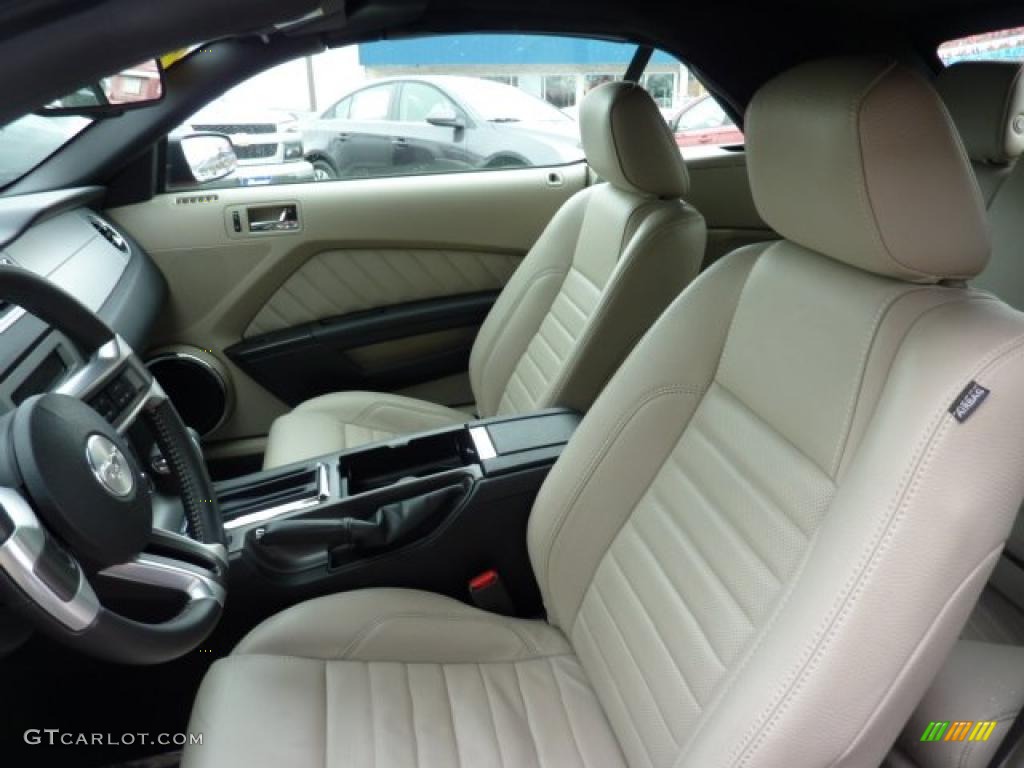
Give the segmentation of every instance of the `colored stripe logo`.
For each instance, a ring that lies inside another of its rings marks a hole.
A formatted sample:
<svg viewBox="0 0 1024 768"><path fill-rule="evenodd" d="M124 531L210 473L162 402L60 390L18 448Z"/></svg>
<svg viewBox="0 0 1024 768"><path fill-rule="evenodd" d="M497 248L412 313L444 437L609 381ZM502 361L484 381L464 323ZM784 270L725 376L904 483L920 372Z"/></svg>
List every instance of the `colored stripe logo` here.
<svg viewBox="0 0 1024 768"><path fill-rule="evenodd" d="M971 741L976 742L983 742L989 739L997 725L997 721L931 721L920 738L921 742L936 742L940 741L955 742Z"/></svg>

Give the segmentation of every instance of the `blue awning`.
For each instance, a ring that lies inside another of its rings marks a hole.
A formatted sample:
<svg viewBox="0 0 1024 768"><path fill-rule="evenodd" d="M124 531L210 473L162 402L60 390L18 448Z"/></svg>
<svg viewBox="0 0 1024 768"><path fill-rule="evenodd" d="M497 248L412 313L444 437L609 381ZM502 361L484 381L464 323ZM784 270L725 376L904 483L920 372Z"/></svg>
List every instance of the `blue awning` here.
<svg viewBox="0 0 1024 768"><path fill-rule="evenodd" d="M479 35L442 36L359 44L359 60L361 65L369 67L403 66L407 67L447 65L451 66L524 65L612 65L624 69L635 53L637 45L577 38L555 37L539 35ZM665 52L656 51L652 59L653 63L673 64L677 61Z"/></svg>

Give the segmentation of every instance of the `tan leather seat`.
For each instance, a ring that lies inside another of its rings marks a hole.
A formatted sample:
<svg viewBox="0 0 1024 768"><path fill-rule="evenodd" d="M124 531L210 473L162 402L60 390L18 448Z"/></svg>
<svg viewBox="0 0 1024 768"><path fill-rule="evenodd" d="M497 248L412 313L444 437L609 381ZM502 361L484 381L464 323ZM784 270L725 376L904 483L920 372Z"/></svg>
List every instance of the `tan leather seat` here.
<svg viewBox="0 0 1024 768"><path fill-rule="evenodd" d="M746 123L751 183L760 214L785 240L733 252L708 269L657 321L601 393L542 487L527 530L531 562L545 601L547 621L513 620L483 613L450 599L413 591L373 590L330 596L291 608L256 628L231 656L214 664L199 693L189 730L204 733L203 745L186 750L184 767L490 765L796 768L877 766L950 649L1000 553L1024 488L1024 316L961 282L983 269L989 253L982 201L948 117L931 87L899 64L875 58L830 60L801 66L767 83L752 100Z"/></svg>
<svg viewBox="0 0 1024 768"><path fill-rule="evenodd" d="M1020 515L991 579L970 616L959 641L944 666L915 711L885 765L894 768L986 768L1024 703L1024 570L1018 564L1024 557L1024 516ZM1006 62L961 62L941 71L934 83L960 134L986 201L992 232L992 254L988 265L971 285L990 291L1020 310L1024 307L1024 224L1024 167L1018 160L1024 148L1024 81L1021 64ZM999 722L986 742L928 743L920 740L929 723L954 720L995 721Z"/></svg>
<svg viewBox="0 0 1024 768"><path fill-rule="evenodd" d="M527 412L557 405L584 411L645 330L696 275L704 255L706 232L702 216L680 199L688 190L688 176L674 139L650 96L642 88L623 82L597 87L582 103L580 118L583 147L591 168L608 182L577 193L561 208L507 284L481 328L470 357L469 370L478 414L483 417ZM273 422L263 465L268 468L370 442L466 421L467 413L411 398L364 392L342 392L314 398Z"/></svg>

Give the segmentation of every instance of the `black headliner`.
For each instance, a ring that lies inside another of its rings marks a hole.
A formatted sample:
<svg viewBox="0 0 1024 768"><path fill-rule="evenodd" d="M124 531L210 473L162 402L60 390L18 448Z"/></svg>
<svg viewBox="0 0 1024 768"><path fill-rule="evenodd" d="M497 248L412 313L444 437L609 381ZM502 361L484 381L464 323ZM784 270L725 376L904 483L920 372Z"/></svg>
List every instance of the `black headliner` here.
<svg viewBox="0 0 1024 768"><path fill-rule="evenodd" d="M665 2L654 0L339 0L176 0L170 3L141 3L136 0L0 0L0 91L6 95L0 106L0 123L83 83L157 52L211 39L269 31L272 35L320 36L325 42L339 44L378 37L466 31L527 31L592 35L649 43L674 53L696 69L709 85L739 113L761 82L797 62L826 54L887 51L921 66L937 67L934 51L938 42L964 34L1024 24L1024 0L979 2L967 0L821 0ZM319 4L326 8L323 16L280 33L272 24L304 15Z"/></svg>

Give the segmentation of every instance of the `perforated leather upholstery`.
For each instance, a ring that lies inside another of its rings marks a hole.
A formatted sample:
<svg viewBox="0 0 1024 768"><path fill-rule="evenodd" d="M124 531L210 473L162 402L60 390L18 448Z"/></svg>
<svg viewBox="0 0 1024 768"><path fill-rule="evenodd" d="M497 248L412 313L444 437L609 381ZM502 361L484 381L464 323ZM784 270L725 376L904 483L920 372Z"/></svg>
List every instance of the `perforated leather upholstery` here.
<svg viewBox="0 0 1024 768"><path fill-rule="evenodd" d="M862 260L847 249L834 259L794 242L822 236L818 219L799 224L788 210L763 205L769 225L786 220L792 240L742 249L720 260L679 297L640 342L592 406L541 489L529 520L528 550L547 610L547 622L503 619L464 609L466 620L494 622L481 644L447 630L452 604L419 593L387 623L367 622L365 604L395 600L372 592L338 596L285 613L256 629L231 658L217 663L200 692L191 728L218 736L186 754L185 768L233 765L230 746L243 740L248 766L273 763L261 756L258 701L285 693L300 716L275 720L274 739L305 737L313 746L288 755L295 765L363 766L387 762L365 745L383 730L406 751L397 764L435 764L397 723L425 717L415 734L462 734L459 712L501 702L503 715L476 727L467 740L501 739L504 758L527 753L526 765L597 764L691 768L792 768L878 766L952 646L999 555L1024 490L1024 317L990 296L941 280L979 269L986 246L979 202L953 218L930 223L940 234L978 233L961 256L946 248L931 261L917 253L906 281L876 247ZM922 133L948 134L928 142L938 163L965 162L944 112L925 83L890 61L829 60L784 73L755 99L747 126L803 139L795 124L807 117L792 101L871 112L875 140L904 130L907 116ZM531 637L542 654L562 655L554 679L575 681L569 705L537 686L522 694L524 716L508 719L520 700L501 682L499 667L521 646L509 634ZM448 689L452 710L401 705L405 691L440 691L441 684L410 687L403 672L374 665L425 662L483 667L480 682ZM545 750L571 742L601 744L600 758L529 758L536 712L547 713ZM359 706L367 708L345 751L324 752L315 728ZM350 664L343 709L321 661L326 647ZM949 411L972 380L991 393L961 423ZM835 149L855 161L854 174L869 160L850 149L864 137L839 131ZM978 198L970 173L949 170L964 188L935 195ZM865 243L874 224L854 216L846 230ZM815 179L828 154L811 154L806 177ZM502 764L481 747L472 765ZM895 105L888 112L873 104L876 89ZM782 145L754 137L750 151ZM782 188L764 178L754 192Z"/></svg>
<svg viewBox="0 0 1024 768"><path fill-rule="evenodd" d="M506 285L481 328L470 355L469 374L479 416L526 412L556 405L585 411L630 349L662 311L696 275L703 257L706 233L702 216L678 198L687 188L686 169L664 121L647 92L627 83L612 83L593 90L584 102L581 117L585 153L608 183L596 185L576 194L562 207ZM339 393L301 406L272 424L264 464L268 468L366 442L373 436L393 434L394 423L377 423L365 413L356 428L341 427L365 398L364 393ZM406 402L403 433L411 433L440 426L436 417L448 410L453 425L466 416L425 402L417 408ZM323 428L317 432L312 414L324 415ZM417 419L418 411L430 416Z"/></svg>

